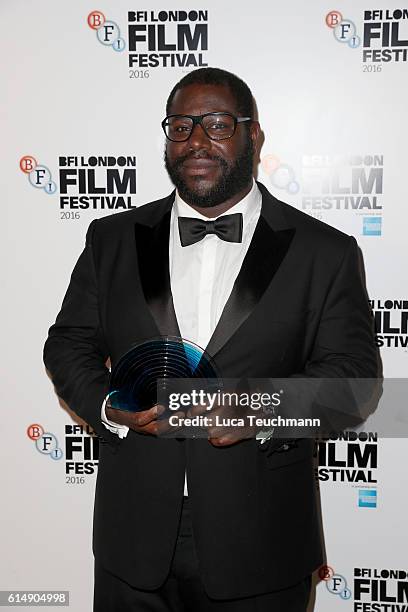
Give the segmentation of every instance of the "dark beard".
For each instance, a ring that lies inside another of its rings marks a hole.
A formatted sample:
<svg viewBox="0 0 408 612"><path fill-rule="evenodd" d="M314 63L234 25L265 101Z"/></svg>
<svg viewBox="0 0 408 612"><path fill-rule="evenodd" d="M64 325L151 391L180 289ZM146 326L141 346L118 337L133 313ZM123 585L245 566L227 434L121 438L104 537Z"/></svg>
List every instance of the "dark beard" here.
<svg viewBox="0 0 408 612"><path fill-rule="evenodd" d="M171 165L168 158L166 149L164 155L165 166L171 180L177 189L181 198L187 203L199 207L208 208L221 204L238 193L249 185L253 175L254 144L251 138L249 138L244 150L240 156L236 158L235 162L231 166L222 158L218 156L206 156L206 158L218 162L222 168L223 172L222 176L218 182L214 184L211 188L204 191L198 187L196 191L191 189L185 184L180 171L180 168L184 162L192 156L192 154L177 158Z"/></svg>

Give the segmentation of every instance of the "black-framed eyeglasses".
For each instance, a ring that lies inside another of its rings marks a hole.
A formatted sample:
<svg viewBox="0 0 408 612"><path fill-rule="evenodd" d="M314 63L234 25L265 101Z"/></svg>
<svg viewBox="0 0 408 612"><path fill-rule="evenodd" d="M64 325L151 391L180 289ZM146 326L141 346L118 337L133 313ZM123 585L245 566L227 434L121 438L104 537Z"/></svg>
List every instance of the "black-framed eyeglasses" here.
<svg viewBox="0 0 408 612"><path fill-rule="evenodd" d="M194 129L195 125L199 124L210 139L218 141L230 138L234 135L238 123L244 122L253 120L249 117L236 117L230 113L222 112L212 112L197 116L177 114L167 116L162 122L162 127L167 138L174 142L183 142L189 139Z"/></svg>

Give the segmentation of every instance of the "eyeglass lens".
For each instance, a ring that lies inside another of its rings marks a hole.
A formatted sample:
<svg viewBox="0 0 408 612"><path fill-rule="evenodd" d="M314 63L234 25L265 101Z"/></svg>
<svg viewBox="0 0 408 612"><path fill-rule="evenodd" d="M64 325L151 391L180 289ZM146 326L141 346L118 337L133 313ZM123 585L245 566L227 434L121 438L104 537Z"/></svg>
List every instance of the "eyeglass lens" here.
<svg viewBox="0 0 408 612"><path fill-rule="evenodd" d="M201 124L208 136L212 139L219 140L231 137L235 129L235 122L232 116L225 114L216 114L212 115L207 115L202 118ZM168 118L165 125L165 130L166 134L171 140L178 141L183 141L188 139L193 129L193 119L181 115Z"/></svg>

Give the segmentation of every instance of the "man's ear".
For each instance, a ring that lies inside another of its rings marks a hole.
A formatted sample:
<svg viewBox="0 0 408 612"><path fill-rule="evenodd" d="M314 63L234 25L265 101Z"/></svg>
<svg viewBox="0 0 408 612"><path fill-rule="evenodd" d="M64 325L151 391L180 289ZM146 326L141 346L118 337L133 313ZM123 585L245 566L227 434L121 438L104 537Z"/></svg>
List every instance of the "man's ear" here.
<svg viewBox="0 0 408 612"><path fill-rule="evenodd" d="M257 150L257 146L259 139L259 137L261 130L259 122L255 120L254 119L251 123L250 128L250 134L255 150Z"/></svg>

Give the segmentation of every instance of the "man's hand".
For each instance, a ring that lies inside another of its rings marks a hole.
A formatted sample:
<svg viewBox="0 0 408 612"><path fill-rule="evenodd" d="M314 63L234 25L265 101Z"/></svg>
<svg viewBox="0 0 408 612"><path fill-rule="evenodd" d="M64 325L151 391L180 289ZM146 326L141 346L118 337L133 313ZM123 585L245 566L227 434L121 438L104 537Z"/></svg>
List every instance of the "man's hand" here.
<svg viewBox="0 0 408 612"><path fill-rule="evenodd" d="M112 408L107 401L105 408L105 412L108 420L121 425L126 425L131 429L139 433L149 435L158 436L176 428L169 425L168 419L159 420L158 418L165 411L165 407L160 405L156 405L147 410L136 412L130 412ZM185 415L181 412L177 412L176 415Z"/></svg>
<svg viewBox="0 0 408 612"><path fill-rule="evenodd" d="M210 417L212 421L211 425L207 427L209 441L213 446L220 447L230 446L246 439L254 438L260 429L259 426L250 426L247 414L257 414L248 407L226 406L217 406L208 411L206 405L198 405L189 409L187 416L192 417L200 415L206 415ZM229 419L244 419L245 426L239 425L217 424L217 416L219 423L228 423Z"/></svg>

